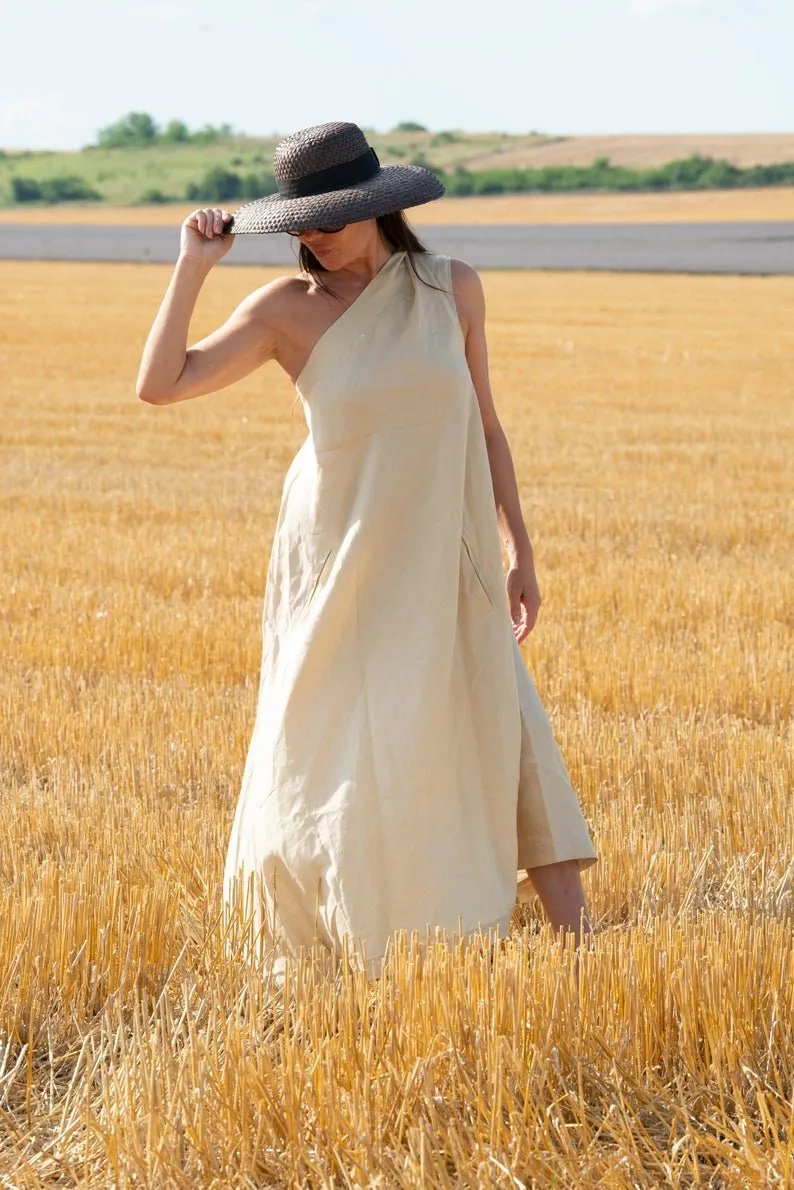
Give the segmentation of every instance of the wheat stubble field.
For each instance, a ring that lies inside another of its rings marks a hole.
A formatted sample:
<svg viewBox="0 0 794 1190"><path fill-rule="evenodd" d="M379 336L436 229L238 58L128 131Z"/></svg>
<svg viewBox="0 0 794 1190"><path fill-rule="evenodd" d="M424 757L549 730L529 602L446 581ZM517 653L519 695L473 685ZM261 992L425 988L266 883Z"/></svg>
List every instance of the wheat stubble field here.
<svg viewBox="0 0 794 1190"><path fill-rule="evenodd" d="M264 579L283 475L307 429L288 382L274 363L231 390L160 410L138 402L133 387L141 347L171 271L159 266L0 263L0 356L3 378L0 550L3 575L0 791L0 1184L15 1187L130 1186L613 1187L794 1185L794 807L792 803L792 573L791 494L794 280L486 272L493 393L513 451L545 605L523 652L555 726L601 857L585 878L598 936L575 976L572 952L550 936L537 903L515 907L513 936L502 949L401 947L378 984L343 969L334 983L305 964L278 994L224 946L220 923L221 867L255 706ZM215 325L270 271L228 267L211 275L195 313L191 342Z"/></svg>

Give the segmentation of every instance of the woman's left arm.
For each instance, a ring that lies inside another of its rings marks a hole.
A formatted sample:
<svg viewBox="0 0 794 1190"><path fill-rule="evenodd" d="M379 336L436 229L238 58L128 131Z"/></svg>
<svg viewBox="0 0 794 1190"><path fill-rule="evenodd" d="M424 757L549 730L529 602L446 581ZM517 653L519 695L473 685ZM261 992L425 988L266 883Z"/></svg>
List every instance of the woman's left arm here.
<svg viewBox="0 0 794 1190"><path fill-rule="evenodd" d="M506 578L506 588L514 634L519 645L533 628L542 602L535 572L533 551L521 510L515 470L508 441L495 409L488 373L488 355L485 328L486 305L482 282L476 270L464 261L452 259L452 284L465 344L465 351L480 410L488 453L499 527L508 557L509 569Z"/></svg>

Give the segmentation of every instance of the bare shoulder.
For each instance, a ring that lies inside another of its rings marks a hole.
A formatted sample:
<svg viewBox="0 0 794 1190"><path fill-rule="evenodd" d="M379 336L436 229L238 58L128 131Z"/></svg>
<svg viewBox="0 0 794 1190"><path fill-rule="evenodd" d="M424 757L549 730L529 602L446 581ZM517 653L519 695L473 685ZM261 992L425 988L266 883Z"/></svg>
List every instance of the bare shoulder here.
<svg viewBox="0 0 794 1190"><path fill-rule="evenodd" d="M478 271L465 261L457 258L450 258L451 282L462 327L465 335L471 326L483 323L485 306L483 286Z"/></svg>
<svg viewBox="0 0 794 1190"><path fill-rule="evenodd" d="M450 262L453 285L460 285L462 289L472 289L481 291L482 285L478 271L466 261L456 258L450 258Z"/></svg>
<svg viewBox="0 0 794 1190"><path fill-rule="evenodd" d="M260 343L267 343L268 356L280 361L284 343L292 337L296 326L300 326L305 318L305 303L308 286L307 279L297 275L284 275L274 278L249 294L238 307L238 312L246 321L250 320L260 337Z"/></svg>
<svg viewBox="0 0 794 1190"><path fill-rule="evenodd" d="M276 324L289 310L306 295L307 283L305 279L297 275L276 277L251 293L246 300L252 312L266 322Z"/></svg>

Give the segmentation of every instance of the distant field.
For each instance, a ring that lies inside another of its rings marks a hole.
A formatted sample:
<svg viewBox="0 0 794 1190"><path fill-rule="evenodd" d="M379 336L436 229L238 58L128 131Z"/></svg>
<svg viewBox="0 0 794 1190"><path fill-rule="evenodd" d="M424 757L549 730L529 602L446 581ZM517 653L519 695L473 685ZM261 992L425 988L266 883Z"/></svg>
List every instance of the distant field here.
<svg viewBox="0 0 794 1190"><path fill-rule="evenodd" d="M559 137L540 141L527 139L479 153L475 146L467 164L470 169L481 169L500 166L521 168L560 165L589 165L595 158L608 157L614 164L630 168L650 168L697 154L727 160L739 167L794 161L794 132L782 134L686 135L618 135Z"/></svg>
<svg viewBox="0 0 794 1190"><path fill-rule="evenodd" d="M659 194L529 195L477 197L449 197L407 211L409 219L413 224L542 223L611 223L741 221L781 221L794 219L794 187ZM171 204L164 206L130 207L62 205L43 208L18 207L0 210L0 221L5 223L145 225L163 226L180 223L197 204ZM228 205L233 212L241 204L235 200Z"/></svg>
<svg viewBox="0 0 794 1190"><path fill-rule="evenodd" d="M461 166L476 172L490 168L539 168L564 165L588 167L598 158L607 158L616 166L638 169L655 168L695 154L728 161L739 168L794 162L794 134L599 136L570 137L535 134L470 133L446 129L439 132L370 132L369 139L383 164L422 162L447 172ZM0 203L11 203L11 178L26 178L40 184L65 175L76 175L99 193L110 207L136 204L148 191L157 190L168 197L182 199L190 183L198 183L210 168L223 168L243 176L271 170L274 150L280 136L235 138L206 145L186 144L156 144L134 149L86 149L75 152L0 152Z"/></svg>
<svg viewBox="0 0 794 1190"><path fill-rule="evenodd" d="M523 653L554 724L601 858L584 876L596 929L593 952L581 955L581 985L534 903L518 905L504 951L397 955L376 986L351 973L336 985L305 967L282 995L226 950L219 920L223 858L256 707L265 572L286 469L307 429L292 387L274 363L227 390L165 409L142 405L133 392L141 348L173 270L164 266L0 262L4 414L0 434L0 556L3 562L0 787L0 1182L10 1187L326 1187L658 1190L662 1187L791 1187L794 1074L794 772L792 768L794 553L791 512L794 279L486 272L492 388L511 448L545 603ZM250 270L228 266L213 273L199 296L190 342L217 326L252 287Z"/></svg>

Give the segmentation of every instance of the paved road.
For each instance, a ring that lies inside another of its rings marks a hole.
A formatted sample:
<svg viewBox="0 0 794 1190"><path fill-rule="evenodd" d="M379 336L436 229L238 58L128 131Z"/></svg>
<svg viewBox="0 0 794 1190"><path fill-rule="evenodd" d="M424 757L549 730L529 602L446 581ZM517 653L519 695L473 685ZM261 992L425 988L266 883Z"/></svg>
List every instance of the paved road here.
<svg viewBox="0 0 794 1190"><path fill-rule="evenodd" d="M421 239L430 249L465 259L477 268L508 267L536 269L755 274L794 274L794 221L790 222L599 225L437 225L417 229ZM0 259L27 259L148 262L174 262L179 247L179 227L0 224ZM240 236L222 263L244 265L295 264L298 247L284 234Z"/></svg>

